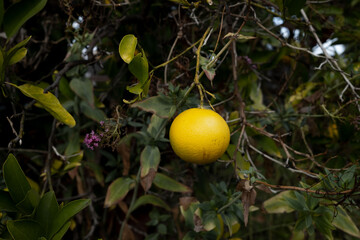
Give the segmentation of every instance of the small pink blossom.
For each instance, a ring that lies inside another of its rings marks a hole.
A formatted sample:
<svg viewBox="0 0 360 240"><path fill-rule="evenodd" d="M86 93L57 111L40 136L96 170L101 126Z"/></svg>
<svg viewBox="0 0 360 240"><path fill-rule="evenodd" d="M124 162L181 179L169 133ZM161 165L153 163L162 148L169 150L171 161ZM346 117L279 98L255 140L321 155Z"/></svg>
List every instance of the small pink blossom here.
<svg viewBox="0 0 360 240"><path fill-rule="evenodd" d="M94 150L94 147L98 147L101 140L101 136L97 134L93 131L92 130L90 134L86 134L84 139L84 143L87 147L88 148L92 150Z"/></svg>

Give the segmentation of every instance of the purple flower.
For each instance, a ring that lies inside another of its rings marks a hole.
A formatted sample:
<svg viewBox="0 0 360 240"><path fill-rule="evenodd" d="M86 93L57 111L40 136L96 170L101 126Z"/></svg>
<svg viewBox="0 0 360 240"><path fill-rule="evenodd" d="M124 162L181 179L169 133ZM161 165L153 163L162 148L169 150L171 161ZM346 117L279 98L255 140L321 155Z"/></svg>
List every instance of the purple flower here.
<svg viewBox="0 0 360 240"><path fill-rule="evenodd" d="M100 121L100 124L103 128L104 124L104 121Z"/></svg>
<svg viewBox="0 0 360 240"><path fill-rule="evenodd" d="M100 136L93 131L92 130L90 134L86 134L84 139L84 143L88 149L94 150L94 147L98 147L101 140L101 136Z"/></svg>

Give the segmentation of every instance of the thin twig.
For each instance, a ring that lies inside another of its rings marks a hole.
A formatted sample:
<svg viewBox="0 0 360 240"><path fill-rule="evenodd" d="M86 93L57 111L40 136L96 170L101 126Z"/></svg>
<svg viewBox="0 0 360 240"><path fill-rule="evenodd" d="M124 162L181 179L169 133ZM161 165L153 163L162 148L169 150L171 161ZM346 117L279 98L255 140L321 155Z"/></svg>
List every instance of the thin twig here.
<svg viewBox="0 0 360 240"><path fill-rule="evenodd" d="M343 70L339 67L338 63L331 57L323 45L316 32L311 22L310 22L308 17L303 9L300 10L300 11L305 21L308 25L310 31L313 35L315 37L316 41L323 52L325 56L328 61L327 61L331 67L338 71L343 78L347 84L347 85L346 89L350 87L353 93L356 98L360 98L359 94L356 92L356 88L354 86L347 77ZM343 91L339 97L341 101L344 101L343 96L343 95L346 90ZM360 106L357 102L357 106L360 112Z"/></svg>
<svg viewBox="0 0 360 240"><path fill-rule="evenodd" d="M261 184L269 187L272 188L286 190L293 190L300 191L304 192L317 194L322 195L345 195L353 192L355 190L353 189L347 190L339 192L329 192L318 190L312 190L310 189L293 186L286 186L278 185L274 185L264 182L256 180L254 183Z"/></svg>

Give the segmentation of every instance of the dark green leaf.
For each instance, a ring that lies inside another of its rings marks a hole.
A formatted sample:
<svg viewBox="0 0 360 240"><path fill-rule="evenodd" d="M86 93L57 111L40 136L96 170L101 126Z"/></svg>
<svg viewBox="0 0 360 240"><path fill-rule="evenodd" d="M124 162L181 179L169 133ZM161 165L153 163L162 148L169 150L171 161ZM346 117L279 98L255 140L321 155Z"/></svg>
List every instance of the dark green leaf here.
<svg viewBox="0 0 360 240"><path fill-rule="evenodd" d="M147 129L147 130L153 138L158 137L156 138L164 137L165 135L165 129L166 128L162 128L166 121L167 121L166 119L158 117L156 114L153 114L151 118L151 121ZM161 133L159 133L159 132L161 129Z"/></svg>
<svg viewBox="0 0 360 240"><path fill-rule="evenodd" d="M50 191L45 194L44 195L41 199L35 213L35 219L41 226L46 234L47 235L44 236L49 237L49 233L51 224L52 222L55 218L59 210L59 206L55 195L53 191Z"/></svg>
<svg viewBox="0 0 360 240"><path fill-rule="evenodd" d="M131 62L130 62L128 67L130 71L139 81L142 87L145 83L147 81L149 76L148 69L148 62L146 58L147 57L142 56L142 54L137 54Z"/></svg>
<svg viewBox="0 0 360 240"><path fill-rule="evenodd" d="M17 204L16 203L16 207L22 211L24 213L28 215L32 214L35 208L37 207L40 200L40 197L38 193L34 189L30 189L27 193L24 199Z"/></svg>
<svg viewBox="0 0 360 240"><path fill-rule="evenodd" d="M299 217L295 225L295 230L298 231L304 230L306 227L305 215L303 215Z"/></svg>
<svg viewBox="0 0 360 240"><path fill-rule="evenodd" d="M305 224L306 228L310 228L310 227L312 224L312 218L310 214L307 214L305 217Z"/></svg>
<svg viewBox="0 0 360 240"><path fill-rule="evenodd" d="M74 119L68 111L62 106L57 98L51 93L50 92L44 93L44 89L41 88L30 84L26 84L19 86L12 84L11 85L17 88L25 95L36 100L39 104L55 118L61 122L66 124L70 127L75 127L76 123Z"/></svg>
<svg viewBox="0 0 360 240"><path fill-rule="evenodd" d="M256 146L261 150L265 151L267 154L280 158L282 158L282 156L279 149L274 140L268 137L261 135L256 135L254 136L253 136L255 143L256 141Z"/></svg>
<svg viewBox="0 0 360 240"><path fill-rule="evenodd" d="M156 146L151 146L147 145L142 152L140 157L141 167L141 178L143 178L148 175L151 168L154 169L155 172L157 172L157 169L160 162L160 152L158 147Z"/></svg>
<svg viewBox="0 0 360 240"><path fill-rule="evenodd" d="M137 199L131 211L133 211L139 207L143 205L150 204L154 206L161 207L167 210L167 211L171 211L171 210L167 203L165 202L160 198L156 196L152 195L144 195Z"/></svg>
<svg viewBox="0 0 360 240"><path fill-rule="evenodd" d="M135 180L130 178L126 178L120 177L111 183L108 188L106 196L104 205L105 207L109 207L115 204L123 199L131 189L133 189L135 185Z"/></svg>
<svg viewBox="0 0 360 240"><path fill-rule="evenodd" d="M44 236L42 232L42 230L40 226L36 221L28 219L24 220L7 221L7 228L14 240L38 240L39 238Z"/></svg>
<svg viewBox="0 0 360 240"><path fill-rule="evenodd" d="M308 210L308 206L306 205L306 201L304 196L300 193L296 191L295 190L295 195L297 199L297 201L301 204L304 209L304 210Z"/></svg>
<svg viewBox="0 0 360 240"><path fill-rule="evenodd" d="M50 230L49 233L49 238L53 237L55 234L62 230L63 226L74 216L89 205L91 200L87 199L78 199L80 200L75 200L70 202L67 204L62 208L61 209L53 220L51 224Z"/></svg>
<svg viewBox="0 0 360 240"><path fill-rule="evenodd" d="M119 45L119 53L124 62L128 63L128 64L133 60L137 44L137 39L134 35L130 34L123 37Z"/></svg>
<svg viewBox="0 0 360 240"><path fill-rule="evenodd" d="M182 193L188 192L192 192L192 190L187 186L178 182L175 180L161 173L157 173L153 182L156 186L162 189L174 192L184 192Z"/></svg>
<svg viewBox="0 0 360 240"><path fill-rule="evenodd" d="M284 198L287 202L289 206L295 210L300 211L304 211L306 208L302 202L300 202L296 199L288 198L289 197L284 197Z"/></svg>
<svg viewBox="0 0 360 240"><path fill-rule="evenodd" d="M8 157L3 166L3 171L5 182L9 190L10 195L16 204L22 201L26 196L26 195L31 188L29 183L27 180L25 175L16 159L13 154L9 154Z"/></svg>
<svg viewBox="0 0 360 240"><path fill-rule="evenodd" d="M94 107L94 100L93 85L90 79L84 78L86 79L75 78L73 79L72 79L70 83L70 87L76 94L77 95L84 100L91 106Z"/></svg>
<svg viewBox="0 0 360 240"><path fill-rule="evenodd" d="M98 122L103 121L106 119L106 115L105 114L102 110L95 107L91 107L87 102L83 101L80 102L80 107L83 114L84 112L84 115L93 120Z"/></svg>
<svg viewBox="0 0 360 240"><path fill-rule="evenodd" d="M53 240L62 240L63 238L63 237L69 228L71 224L71 221L68 221L68 222L64 224L60 230L50 239Z"/></svg>
<svg viewBox="0 0 360 240"><path fill-rule="evenodd" d="M169 118L172 111L171 110L173 105L171 98L166 96L160 95L152 97L151 97L144 100L140 102L137 102L131 105L131 107L136 107L141 109L141 110L153 113L162 118Z"/></svg>
<svg viewBox="0 0 360 240"><path fill-rule="evenodd" d="M287 8L290 15L295 15L299 14L300 11L304 6L306 2L306 0L285 0L285 7Z"/></svg>
<svg viewBox="0 0 360 240"><path fill-rule="evenodd" d="M3 21L4 23L4 30L8 38L12 37L20 28L25 22L36 14L41 10L43 9L46 4L47 0L25 0L18 2L9 7L5 12Z"/></svg>
<svg viewBox="0 0 360 240"><path fill-rule="evenodd" d="M14 202L13 201L9 193L10 192L7 192L0 190L0 211L11 212L17 212L17 209Z"/></svg>

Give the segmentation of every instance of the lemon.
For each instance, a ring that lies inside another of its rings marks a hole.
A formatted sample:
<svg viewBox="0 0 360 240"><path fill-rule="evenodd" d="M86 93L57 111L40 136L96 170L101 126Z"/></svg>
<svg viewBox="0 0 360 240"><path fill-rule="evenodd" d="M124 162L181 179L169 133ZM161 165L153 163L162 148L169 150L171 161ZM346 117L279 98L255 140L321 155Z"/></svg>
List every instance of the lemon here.
<svg viewBox="0 0 360 240"><path fill-rule="evenodd" d="M174 120L170 128L169 136L171 145L174 151L179 157L185 161L200 164L207 164L216 161L226 150L230 141L230 131L228 126L224 119L216 112L208 109L191 108L178 115Z"/></svg>

